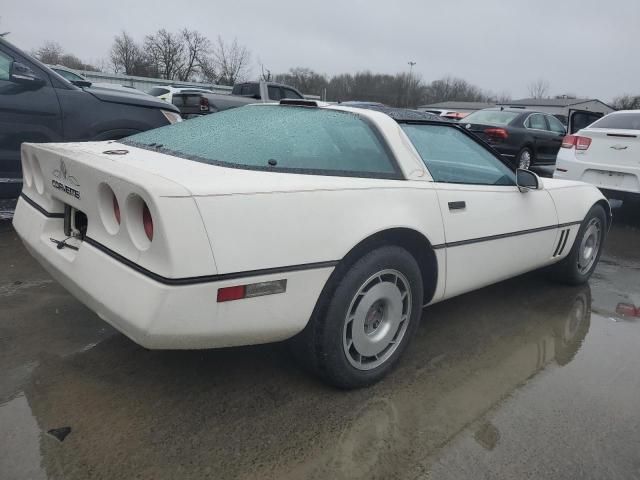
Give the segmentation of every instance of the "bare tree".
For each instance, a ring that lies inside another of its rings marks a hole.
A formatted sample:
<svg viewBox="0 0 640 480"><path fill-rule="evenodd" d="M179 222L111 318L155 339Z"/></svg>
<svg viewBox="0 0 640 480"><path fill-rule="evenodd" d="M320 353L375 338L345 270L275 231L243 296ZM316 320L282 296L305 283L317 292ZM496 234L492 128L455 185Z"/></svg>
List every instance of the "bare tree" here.
<svg viewBox="0 0 640 480"><path fill-rule="evenodd" d="M166 79L178 79L180 73L184 68L184 55L185 47L180 36L172 33L164 29L160 29L154 34L145 36L144 48L148 54L158 75Z"/></svg>
<svg viewBox="0 0 640 480"><path fill-rule="evenodd" d="M535 99L541 99L547 97L549 93L550 85L548 81L541 78L529 84L527 88L528 88L529 96Z"/></svg>
<svg viewBox="0 0 640 480"><path fill-rule="evenodd" d="M640 95L636 96L626 94L614 98L612 106L618 110L633 110L640 109Z"/></svg>
<svg viewBox="0 0 640 480"><path fill-rule="evenodd" d="M260 78L264 81L269 82L273 80L273 77L270 69L266 68L262 62L260 62L261 74Z"/></svg>
<svg viewBox="0 0 640 480"><path fill-rule="evenodd" d="M113 68L116 73L123 73L127 75L142 75L147 69L146 61L141 49L127 32L123 31L121 34L116 36L110 52L110 58Z"/></svg>
<svg viewBox="0 0 640 480"><path fill-rule="evenodd" d="M226 85L232 85L245 79L250 72L250 53L247 48L239 44L236 39L231 43L225 43L223 39L219 36L213 50L212 57L213 64L217 78L217 82Z"/></svg>
<svg viewBox="0 0 640 480"><path fill-rule="evenodd" d="M63 54L63 50L61 46L57 42L47 41L43 46L36 50L32 52L34 56L44 63L53 65L60 64L60 60Z"/></svg>
<svg viewBox="0 0 640 480"><path fill-rule="evenodd" d="M201 72L211 48L211 43L209 39L195 30L189 30L185 28L181 32L181 36L184 43L184 56L183 65L179 73L179 79L183 81L189 80L196 74Z"/></svg>
<svg viewBox="0 0 640 480"><path fill-rule="evenodd" d="M297 67L289 70L289 72L285 74L279 74L274 77L276 82L287 84L293 86L304 93L320 95L329 83L326 76L318 73L309 68L301 67Z"/></svg>

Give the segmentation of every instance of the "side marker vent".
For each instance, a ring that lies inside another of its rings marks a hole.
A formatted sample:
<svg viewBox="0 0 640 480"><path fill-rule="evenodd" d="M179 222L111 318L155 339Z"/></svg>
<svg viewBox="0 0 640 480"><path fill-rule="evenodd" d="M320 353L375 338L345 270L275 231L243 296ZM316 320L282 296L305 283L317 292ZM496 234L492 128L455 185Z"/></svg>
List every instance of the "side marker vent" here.
<svg viewBox="0 0 640 480"><path fill-rule="evenodd" d="M553 257L561 256L563 252L567 242L570 231L569 229L565 229L561 231L561 233L557 246L553 255Z"/></svg>

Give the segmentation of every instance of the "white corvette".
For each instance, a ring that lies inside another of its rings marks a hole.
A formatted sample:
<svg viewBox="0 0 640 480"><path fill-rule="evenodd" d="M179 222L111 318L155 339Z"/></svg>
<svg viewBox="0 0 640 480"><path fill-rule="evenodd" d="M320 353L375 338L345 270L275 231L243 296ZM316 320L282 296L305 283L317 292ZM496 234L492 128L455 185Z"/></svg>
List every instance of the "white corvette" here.
<svg viewBox="0 0 640 480"><path fill-rule="evenodd" d="M423 306L553 263L556 278L569 283L586 282L596 266L610 221L609 205L597 188L583 183L539 178L527 170L512 171L497 153L460 127L427 114L398 110L378 111L289 100L277 105L252 105L138 134L118 142L22 145L22 157L25 185L14 216L14 226L29 251L59 282L106 321L146 348L192 349L264 343L293 338L294 352L327 381L342 388L367 385L381 378L393 367L418 326Z"/></svg>

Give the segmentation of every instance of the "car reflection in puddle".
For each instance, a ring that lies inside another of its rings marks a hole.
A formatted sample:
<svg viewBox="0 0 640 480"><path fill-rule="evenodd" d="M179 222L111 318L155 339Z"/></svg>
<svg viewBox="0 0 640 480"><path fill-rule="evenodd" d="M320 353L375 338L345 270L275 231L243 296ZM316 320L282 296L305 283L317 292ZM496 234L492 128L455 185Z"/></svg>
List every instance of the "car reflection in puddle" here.
<svg viewBox="0 0 640 480"><path fill-rule="evenodd" d="M222 478L236 477L261 478L386 478L409 476L428 455L469 425L480 421L475 438L489 450L500 441L500 432L482 418L486 412L543 369L564 365L572 361L590 328L591 296L589 287L558 288L532 275L493 286L426 309L423 324L406 358L390 378L372 388L349 392L336 391L310 379L292 363L284 347L277 345L197 352L146 351L119 335L107 339L89 350L62 358L50 358L38 366L24 392L41 431L68 425L73 430L62 444L41 435L40 448L46 473L51 477L84 478L88 469L110 477L128 478L140 471L153 478L199 478L216 473Z"/></svg>

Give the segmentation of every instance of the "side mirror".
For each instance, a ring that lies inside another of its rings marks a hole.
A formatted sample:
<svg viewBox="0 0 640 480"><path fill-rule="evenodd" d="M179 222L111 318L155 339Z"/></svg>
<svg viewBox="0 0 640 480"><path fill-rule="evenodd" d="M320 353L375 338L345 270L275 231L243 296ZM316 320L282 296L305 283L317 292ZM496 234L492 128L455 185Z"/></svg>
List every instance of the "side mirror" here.
<svg viewBox="0 0 640 480"><path fill-rule="evenodd" d="M45 81L41 78L27 66L19 62L13 62L11 66L10 81L15 83L37 87L44 85Z"/></svg>
<svg viewBox="0 0 640 480"><path fill-rule="evenodd" d="M542 184L538 175L531 171L520 168L516 170L516 184L521 192L526 192L530 190L537 190L542 189Z"/></svg>
<svg viewBox="0 0 640 480"><path fill-rule="evenodd" d="M252 95L253 98L257 100L260 100L261 99L261 95L259 93L255 93L257 94Z"/></svg>

